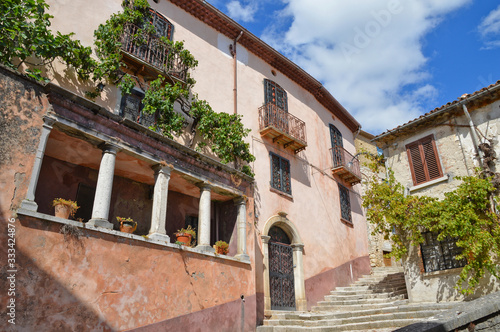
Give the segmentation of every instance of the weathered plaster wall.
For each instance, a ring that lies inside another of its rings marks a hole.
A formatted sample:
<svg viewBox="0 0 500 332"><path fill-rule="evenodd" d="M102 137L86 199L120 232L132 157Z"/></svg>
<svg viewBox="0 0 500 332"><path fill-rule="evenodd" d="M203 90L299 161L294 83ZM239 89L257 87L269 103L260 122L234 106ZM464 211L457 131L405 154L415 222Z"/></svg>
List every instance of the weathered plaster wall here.
<svg viewBox="0 0 500 332"><path fill-rule="evenodd" d="M257 321L255 302L255 275L252 265L127 238L94 230L68 227L48 220L25 216L16 216L16 212L26 194L42 124L41 118L51 107L47 101L44 88L0 68L1 130L0 148L1 154L0 182L1 186L0 205L0 243L7 243L7 222L15 219L16 280L15 285L16 325L10 325L5 318L0 324L0 330L75 331L93 330L114 331L137 328L181 316L190 321L194 330L234 331L241 326L240 318L236 314L222 318L213 314L222 312L228 308L238 308L241 294L250 298L245 307L245 330L253 330ZM74 192L76 181L82 179L93 179L93 170L67 166L72 169L71 174L41 179L39 197L40 211L46 209L45 203L54 197L46 197L48 192L62 190L66 193ZM253 204L250 199L248 206L247 248L251 257L255 250L252 210ZM0 277L5 281L8 275L7 244L0 248ZM1 316L7 317L8 283L3 281L0 285ZM135 189L125 179L119 180L117 197ZM54 172L53 165L65 166L59 161L47 157L44 172ZM180 198L173 194L172 199L182 202L186 198ZM151 212L146 207L145 215Z"/></svg>

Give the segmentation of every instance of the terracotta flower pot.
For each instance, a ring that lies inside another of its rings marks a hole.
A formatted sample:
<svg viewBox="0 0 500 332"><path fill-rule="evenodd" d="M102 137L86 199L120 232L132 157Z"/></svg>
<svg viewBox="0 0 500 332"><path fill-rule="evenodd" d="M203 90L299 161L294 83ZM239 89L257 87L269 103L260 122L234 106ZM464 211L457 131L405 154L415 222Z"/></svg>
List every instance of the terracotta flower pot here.
<svg viewBox="0 0 500 332"><path fill-rule="evenodd" d="M63 204L59 204L55 205L55 216L60 218L67 219L68 219L71 211L70 208L70 206Z"/></svg>
<svg viewBox="0 0 500 332"><path fill-rule="evenodd" d="M191 234L183 233L176 233L176 241L178 241L184 243L184 245L189 246L191 242Z"/></svg>
<svg viewBox="0 0 500 332"><path fill-rule="evenodd" d="M228 251L228 249L226 249L219 247L215 246L215 251L217 254L226 255L227 255Z"/></svg>
<svg viewBox="0 0 500 332"><path fill-rule="evenodd" d="M120 231L123 232L133 234L137 227L137 223L135 222L121 221L120 224Z"/></svg>

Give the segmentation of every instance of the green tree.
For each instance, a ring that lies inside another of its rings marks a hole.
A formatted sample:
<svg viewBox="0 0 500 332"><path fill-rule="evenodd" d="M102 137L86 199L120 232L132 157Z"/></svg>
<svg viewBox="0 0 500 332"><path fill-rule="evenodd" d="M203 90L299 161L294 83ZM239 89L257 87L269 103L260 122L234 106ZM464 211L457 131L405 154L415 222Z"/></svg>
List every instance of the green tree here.
<svg viewBox="0 0 500 332"><path fill-rule="evenodd" d="M498 262L500 255L500 231L499 216L493 212L491 197L496 197L498 188L493 186L491 177L484 177L479 172L477 176L457 177L462 182L455 190L445 193L443 200L426 196L406 195L403 185L396 181L393 171L389 170L387 179L382 179L374 174L367 183L368 189L363 197L363 205L367 210L367 219L375 225L374 232L380 232L384 234L385 239L391 239L394 244L392 255L399 259L407 255L409 246L417 246L424 242L422 231L430 231L438 234L438 240L455 239L458 247L462 248L462 254L455 259L465 258L467 262L466 266L462 269L457 286L465 295L473 292L479 281L487 271L498 278L500 277ZM372 170L376 170L376 164L371 164Z"/></svg>

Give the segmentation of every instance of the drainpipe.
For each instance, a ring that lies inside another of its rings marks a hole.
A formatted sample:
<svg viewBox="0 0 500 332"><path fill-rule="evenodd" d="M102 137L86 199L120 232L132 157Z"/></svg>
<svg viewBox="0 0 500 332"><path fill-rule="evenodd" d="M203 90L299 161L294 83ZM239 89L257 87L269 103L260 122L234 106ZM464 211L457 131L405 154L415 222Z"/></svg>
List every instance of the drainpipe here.
<svg viewBox="0 0 500 332"><path fill-rule="evenodd" d="M237 57L236 46L238 41L241 37L243 35L243 31L241 31L239 35L234 39L233 44L231 49L231 53L233 57L234 61L233 65L234 71L234 86L233 90L234 98L234 114L237 114Z"/></svg>
<svg viewBox="0 0 500 332"><path fill-rule="evenodd" d="M465 114L469 122L472 140L477 153L478 153L480 160L481 165L481 169L483 167L483 163L484 153L479 148L480 141L477 135L474 124L471 118L467 108L464 101L462 105Z"/></svg>

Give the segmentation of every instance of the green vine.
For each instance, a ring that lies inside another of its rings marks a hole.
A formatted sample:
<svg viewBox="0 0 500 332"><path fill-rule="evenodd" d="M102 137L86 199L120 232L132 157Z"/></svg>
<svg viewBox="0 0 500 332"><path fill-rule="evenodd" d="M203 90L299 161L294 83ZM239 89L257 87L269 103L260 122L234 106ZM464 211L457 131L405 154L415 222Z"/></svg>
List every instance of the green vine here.
<svg viewBox="0 0 500 332"><path fill-rule="evenodd" d="M147 0L126 0L122 2L123 11L114 14L94 31L96 60L91 57L92 52L90 47L83 47L80 42L71 39L73 34L63 35L58 32L54 34L49 30L51 15L44 13L49 6L42 0L5 0L0 3L0 62L14 69L19 69L24 63L32 66L24 73L38 80L47 80L41 69L58 58L76 70L80 78L86 80L90 79L96 83L96 88L85 93L88 98L94 99L100 96L103 84L117 85L125 95L130 93L137 84L146 93L143 102L143 111L150 114L158 112L159 118L155 129L159 129L164 135L170 138L181 134L185 126L185 118L174 109L174 104L179 103L186 116L194 117L193 135L199 134L203 139L195 148L200 149L208 144L212 151L223 163L243 161L240 170L253 177L250 166L244 164L256 160L249 150L249 144L244 142L250 130L244 128L240 116L214 112L206 101L190 97L190 92L196 81L190 77L189 70L194 68L199 64L192 54L184 48L183 42L173 42L164 37L160 37L160 41L169 50L168 57L177 56L188 69L183 83L169 76L167 67L165 76L161 75L148 83L131 72L123 58L121 39L124 32L125 24L133 24L139 28L131 38L138 47L145 42L144 36L155 33L150 7ZM35 64L28 61L32 58L38 59Z"/></svg>
<svg viewBox="0 0 500 332"><path fill-rule="evenodd" d="M391 239L394 244L391 255L399 259L407 255L409 246L417 246L425 242L421 232L429 230L438 234L438 240L455 239L458 247L462 248L462 253L455 258L459 260L465 258L467 263L461 272L457 287L463 294L471 294L487 271L500 279L500 271L497 261L500 256L500 232L499 217L493 210L490 202L493 197L497 198L497 188L492 184L492 177L485 178L480 175L476 176L456 177L462 183L454 190L445 194L443 200L425 196L405 195L405 187L395 180L394 173L390 169L388 179L380 179L376 174L367 182L368 189L363 198L363 205L367 210L367 219L375 225L374 233L382 233L386 239ZM378 168L372 164L373 170Z"/></svg>

